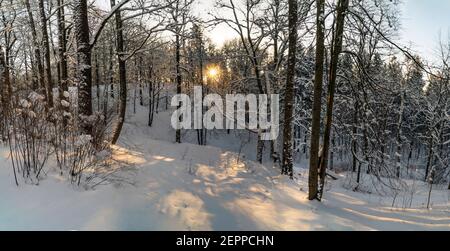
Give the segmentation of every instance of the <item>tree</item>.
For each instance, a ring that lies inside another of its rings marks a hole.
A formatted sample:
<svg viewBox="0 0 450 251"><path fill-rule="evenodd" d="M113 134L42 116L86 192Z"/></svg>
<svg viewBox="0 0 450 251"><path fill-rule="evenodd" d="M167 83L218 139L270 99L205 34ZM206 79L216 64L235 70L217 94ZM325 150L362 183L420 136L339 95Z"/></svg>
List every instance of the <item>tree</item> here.
<svg viewBox="0 0 450 251"><path fill-rule="evenodd" d="M263 64L263 60L266 55L267 45L264 49L263 42L268 35L265 31L264 22L260 22L264 14L261 10L262 1L258 0L245 0L242 7L236 4L234 0L225 1L219 0L216 4L218 8L230 11L230 17L222 15L214 15L214 21L218 23L224 23L232 29L238 34L241 45L244 49L245 55L250 62L253 70L252 75L252 79L256 84L256 88L259 94L267 94L267 89L264 84L263 79L262 72L264 69ZM258 139L257 146L257 151L256 158L259 163L262 163L263 159L264 141ZM258 137L262 132L258 131Z"/></svg>
<svg viewBox="0 0 450 251"><path fill-rule="evenodd" d="M124 50L123 27L122 21L121 14L120 10L117 10L115 14L115 22L116 38L117 56L119 67L119 112L118 119L116 123L116 126L113 131L113 135L111 143L116 144L119 138L123 125L125 121L126 110L127 100L127 92L126 69L126 61L122 57ZM112 9L115 5L115 0L110 0L111 5Z"/></svg>
<svg viewBox="0 0 450 251"><path fill-rule="evenodd" d="M344 25L346 12L349 4L349 0L340 0L338 1L336 22L335 33L332 44L334 46L332 50L331 57L331 62L329 74L328 92L327 111L326 117L323 148L320 165L319 175L320 185L319 183L318 199L321 200L323 193L324 186L326 175L326 170L328 163L328 157L330 145L331 128L332 124L333 112L334 98L336 86L337 75L337 71L340 53L341 53L343 41Z"/></svg>
<svg viewBox="0 0 450 251"><path fill-rule="evenodd" d="M41 30L44 49L45 74L46 78L46 86L45 84L46 92L46 96L47 102L49 107L53 107L53 84L51 66L49 38L47 28L47 19L44 6L44 0L39 0L39 5L41 25Z"/></svg>
<svg viewBox="0 0 450 251"><path fill-rule="evenodd" d="M10 95L8 92L8 86L10 86L10 76L3 49L1 45L0 46L0 92L3 115L6 113L8 102L9 104Z"/></svg>
<svg viewBox="0 0 450 251"><path fill-rule="evenodd" d="M286 85L285 94L284 122L283 159L282 170L282 174L288 175L293 179L293 134L293 114L294 92L294 81L296 60L297 42L297 25L298 15L297 0L289 0L289 45L288 64Z"/></svg>
<svg viewBox="0 0 450 251"><path fill-rule="evenodd" d="M202 29L199 24L194 24L192 28L192 42L188 47L194 47L187 50L193 50L195 51L191 54L195 54L190 57L192 64L191 66L192 68L191 72L194 83L197 84L199 83L202 88L202 99L203 101L206 91L204 83L204 68L206 57L204 38ZM206 141L207 133L206 129L202 127L202 129L197 129L197 138L199 145L206 145ZM198 64L197 69L194 64L194 60Z"/></svg>
<svg viewBox="0 0 450 251"><path fill-rule="evenodd" d="M129 0L125 0L115 5L115 0L111 0L111 7L112 9L110 13L115 13L116 50L118 63L119 73L119 114L113 130L113 134L111 142L112 144L116 144L120 136L125 120L127 101L127 95L128 91L127 82L127 75L126 62L133 57L144 47L155 32L163 30L157 28L162 24L162 20L157 20L155 25L148 29L147 29L142 25L137 25L131 28L132 31L136 31L144 34L137 46L132 51L126 52L125 50L124 31L125 29L124 22L137 14L132 14L122 18L121 6ZM127 8L125 10L134 11L139 11L140 15L149 14L158 15L159 11L167 7L169 5L158 5L158 3L151 3L153 4ZM142 66L140 65L137 70L139 76L137 81L142 81ZM141 104L143 103L141 93ZM135 58L136 63L139 58ZM137 36L141 34L133 34Z"/></svg>
<svg viewBox="0 0 450 251"><path fill-rule="evenodd" d="M89 35L89 28L87 12L87 0L74 0L74 24L77 47L77 55L78 63L77 67L78 79L78 99L79 113L83 123L83 130L85 134L90 134L92 130L92 126L88 121L89 117L93 114L92 105L92 82L91 51Z"/></svg>
<svg viewBox="0 0 450 251"><path fill-rule="evenodd" d="M61 82L61 86L60 90L64 91L68 91L68 85L67 81L68 75L68 70L66 52L67 48L66 47L67 41L66 36L65 13L64 8L65 8L64 4L64 0L57 0L57 12L58 34L58 47L59 67Z"/></svg>
<svg viewBox="0 0 450 251"><path fill-rule="evenodd" d="M78 63L77 67L78 87L78 103L80 117L83 125L82 127L85 134L90 134L92 130L92 126L89 121L92 114L93 114L92 101L92 73L91 52L107 22L114 14L117 11L130 0L124 0L113 6L111 10L102 20L95 30L91 40L90 40L88 16L87 11L88 9L86 0L75 0L73 10L75 34L77 49L77 55Z"/></svg>
<svg viewBox="0 0 450 251"><path fill-rule="evenodd" d="M169 12L171 19L172 26L173 28L169 30L174 33L175 39L175 71L176 93L181 95L183 82L181 57L182 45L184 42L184 31L187 24L191 21L189 16L190 8L194 0L175 0L169 3ZM181 130L177 128L176 133L176 142L181 144Z"/></svg>
<svg viewBox="0 0 450 251"><path fill-rule="evenodd" d="M317 27L316 36L316 55L314 89L314 94L312 114L311 140L310 155L309 178L309 200L313 200L317 198L318 188L318 177L320 142L320 134L321 106L322 102L321 101L324 70L324 56L325 48L324 43L325 37L324 33L325 19L324 12L325 4L325 0L316 0L317 10L316 23Z"/></svg>
<svg viewBox="0 0 450 251"><path fill-rule="evenodd" d="M4 51L2 51L0 56L2 61L1 65L2 69L3 87L3 105L6 109L7 105L11 102L13 94L14 77L13 66L13 57L12 52L13 48L17 41L17 37L13 27L17 17L17 12L12 4L12 1L9 2L10 9L6 13L5 10L7 7L2 6L2 1L0 1L0 8L1 18L3 26L0 34L3 35L4 43Z"/></svg>
<svg viewBox="0 0 450 251"><path fill-rule="evenodd" d="M44 72L44 68L42 64L40 45L39 45L37 37L37 33L34 19L30 4L30 0L24 0L25 5L27 10L32 37L32 46L34 50L34 55L35 61L37 65L38 71L38 75L37 73L39 86L41 88L45 87ZM38 86L35 86L34 89L37 90Z"/></svg>

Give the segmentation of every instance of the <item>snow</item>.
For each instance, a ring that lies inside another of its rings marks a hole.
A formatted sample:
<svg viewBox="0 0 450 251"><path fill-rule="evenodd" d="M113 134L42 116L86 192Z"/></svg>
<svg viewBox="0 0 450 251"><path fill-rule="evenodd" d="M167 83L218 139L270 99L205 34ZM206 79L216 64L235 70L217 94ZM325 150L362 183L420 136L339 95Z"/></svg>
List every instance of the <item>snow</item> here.
<svg viewBox="0 0 450 251"><path fill-rule="evenodd" d="M62 106L67 108L70 107L70 103L64 100L61 100L61 104Z"/></svg>
<svg viewBox="0 0 450 251"><path fill-rule="evenodd" d="M113 157L114 181L89 189L74 186L56 171L48 170L48 176L37 186L22 184L16 188L6 148L0 148L0 230L450 230L450 193L444 188L437 188L433 192L433 210L427 210L425 205L427 189L426 185L419 186L412 209L391 208L392 199L376 195L350 191L344 188L350 178L342 174L337 175L340 180L327 182L325 197L323 203L307 200L307 170L300 165L296 167L296 181L279 175L279 169L267 163L263 165L253 162L256 140L246 132L234 132L230 135L220 131L208 137L208 146L195 146L195 132L188 132L183 135L184 142L192 143L174 144L174 133L170 125L170 112L163 112L156 115L154 128L146 127L146 109L139 108L136 116L129 112L119 146L112 147ZM242 147L240 142L249 137L248 143ZM240 147L244 156L237 156Z"/></svg>
<svg viewBox="0 0 450 251"><path fill-rule="evenodd" d="M23 99L22 98L19 102L21 107L26 109L31 107L31 105L27 100Z"/></svg>
<svg viewBox="0 0 450 251"><path fill-rule="evenodd" d="M90 135L81 135L77 137L75 141L75 145L78 146L82 146L87 144L92 140L92 136Z"/></svg>

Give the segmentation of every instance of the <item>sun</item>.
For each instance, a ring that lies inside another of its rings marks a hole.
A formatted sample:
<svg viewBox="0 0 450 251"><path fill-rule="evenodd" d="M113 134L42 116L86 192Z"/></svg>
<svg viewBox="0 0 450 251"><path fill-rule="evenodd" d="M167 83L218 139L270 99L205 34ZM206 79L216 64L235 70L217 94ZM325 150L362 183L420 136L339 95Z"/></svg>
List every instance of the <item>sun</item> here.
<svg viewBox="0 0 450 251"><path fill-rule="evenodd" d="M208 68L207 72L208 78L213 79L217 79L220 74L220 69L216 66L212 66Z"/></svg>

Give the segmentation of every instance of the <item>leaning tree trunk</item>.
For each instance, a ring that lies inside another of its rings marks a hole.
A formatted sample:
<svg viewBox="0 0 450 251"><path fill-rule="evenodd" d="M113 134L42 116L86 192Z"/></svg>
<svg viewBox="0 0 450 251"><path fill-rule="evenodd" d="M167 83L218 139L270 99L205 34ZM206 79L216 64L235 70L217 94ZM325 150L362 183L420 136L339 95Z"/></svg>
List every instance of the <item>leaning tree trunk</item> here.
<svg viewBox="0 0 450 251"><path fill-rule="evenodd" d="M329 76L328 93L327 110L325 127L324 138L323 150L322 155L322 159L319 171L319 180L320 178L319 188L317 196L318 199L321 200L323 193L324 186L326 177L326 170L328 163L328 159L329 153L332 122L334 101L335 90L337 77L337 69L339 60L339 56L342 50L345 15L349 4L349 0L339 0L338 5L336 21L336 30L334 39L333 44L332 55Z"/></svg>
<svg viewBox="0 0 450 251"><path fill-rule="evenodd" d="M309 180L309 200L313 200L317 198L318 188L318 171L319 159L320 137L320 132L321 108L322 102L321 102L324 67L324 25L324 12L325 0L316 0L317 8L317 12L316 21L317 25L316 40L316 57L315 70L314 93L314 98L312 112L311 144L310 155Z"/></svg>
<svg viewBox="0 0 450 251"><path fill-rule="evenodd" d="M123 54L124 50L124 43L122 27L122 22L120 9L115 13L116 35L116 40L119 68L119 113L117 122L115 128L113 132L112 144L116 144L118 140L122 130L125 119L126 112L127 98L127 94L126 71L126 62L122 59L121 55ZM111 0L111 7L115 6L115 0Z"/></svg>
<svg viewBox="0 0 450 251"><path fill-rule="evenodd" d="M46 97L48 104L49 107L53 107L53 86L51 68L50 55L50 51L49 38L47 28L47 18L45 12L44 4L44 0L39 0L39 6L41 22L41 27L42 37L44 49L45 69L46 75Z"/></svg>
<svg viewBox="0 0 450 251"><path fill-rule="evenodd" d="M285 92L284 124L283 145L283 151L282 174L291 176L289 177L293 179L293 114L294 92L294 82L296 59L297 35L297 23L298 19L297 6L297 0L289 0L289 43L288 64L286 85Z"/></svg>
<svg viewBox="0 0 450 251"><path fill-rule="evenodd" d="M78 73L78 101L79 113L82 120L85 120L93 114L92 109L92 80L91 57L91 53L89 39L89 28L87 12L87 0L76 0L74 3L74 25L76 38L78 63L77 69ZM82 121L82 129L84 133L91 134L92 130L92 125L87 121Z"/></svg>

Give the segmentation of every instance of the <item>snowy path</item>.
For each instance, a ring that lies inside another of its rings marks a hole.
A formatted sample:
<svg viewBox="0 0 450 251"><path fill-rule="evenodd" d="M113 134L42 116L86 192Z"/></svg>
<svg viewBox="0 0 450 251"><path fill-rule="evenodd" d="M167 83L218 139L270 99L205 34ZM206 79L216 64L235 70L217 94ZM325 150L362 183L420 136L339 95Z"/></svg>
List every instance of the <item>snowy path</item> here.
<svg viewBox="0 0 450 251"><path fill-rule="evenodd" d="M14 186L12 175L4 150L2 150L0 173L0 230L204 230L450 230L450 208L448 191L435 191L437 198L441 198L432 212L423 209L399 211L377 205L366 196L345 190L336 182L327 194L324 203L307 202L305 174L296 182L278 176L278 170L271 167L262 166L251 161L238 162L236 154L211 146L206 147L188 144L175 145L167 141L171 134L171 127L159 125L157 132L146 127L144 121L130 119L126 126L120 144L114 151L114 159L128 168L123 174L132 185L126 184L99 186L94 190L86 191L71 186L59 176L51 175L38 187L23 185L18 188Z"/></svg>

